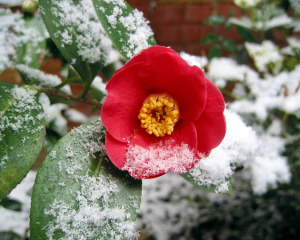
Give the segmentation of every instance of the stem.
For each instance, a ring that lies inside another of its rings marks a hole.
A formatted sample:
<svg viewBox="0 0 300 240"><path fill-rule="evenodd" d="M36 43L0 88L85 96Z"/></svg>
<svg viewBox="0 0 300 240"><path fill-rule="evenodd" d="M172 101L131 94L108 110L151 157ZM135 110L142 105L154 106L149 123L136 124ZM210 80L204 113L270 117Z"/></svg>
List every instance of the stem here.
<svg viewBox="0 0 300 240"><path fill-rule="evenodd" d="M102 155L97 166L97 168L95 172L95 175L93 176L98 177L100 172L104 157L103 155Z"/></svg>
<svg viewBox="0 0 300 240"><path fill-rule="evenodd" d="M92 106L98 109L101 109L102 105L101 103L91 99L83 98L79 96L75 96L66 94L59 91L55 88L50 88L40 87L38 90L47 94L67 100L71 100L84 103Z"/></svg>
<svg viewBox="0 0 300 240"><path fill-rule="evenodd" d="M89 85L86 85L84 88L83 92L77 97L80 99L86 98L85 97L90 87Z"/></svg>
<svg viewBox="0 0 300 240"><path fill-rule="evenodd" d="M62 82L53 88L59 89L68 84L68 82L66 81L64 81Z"/></svg>

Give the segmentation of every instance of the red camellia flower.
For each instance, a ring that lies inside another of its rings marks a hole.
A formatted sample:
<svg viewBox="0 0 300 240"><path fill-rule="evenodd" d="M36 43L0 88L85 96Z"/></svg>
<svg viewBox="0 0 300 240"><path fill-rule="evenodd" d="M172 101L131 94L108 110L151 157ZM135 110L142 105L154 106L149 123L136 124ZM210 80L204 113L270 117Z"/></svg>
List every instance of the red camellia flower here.
<svg viewBox="0 0 300 240"><path fill-rule="evenodd" d="M158 177L170 171L181 173L187 172L202 158L209 155L210 151L219 145L223 139L226 131L225 119L223 113L225 105L223 97L220 91L210 80L206 79L202 70L195 66L191 66L175 52L168 48L160 46L154 46L140 52L135 56L123 67L117 71L107 84L108 95L101 110L101 116L103 123L107 130L105 143L108 156L119 169L126 170L135 178L144 179Z"/></svg>

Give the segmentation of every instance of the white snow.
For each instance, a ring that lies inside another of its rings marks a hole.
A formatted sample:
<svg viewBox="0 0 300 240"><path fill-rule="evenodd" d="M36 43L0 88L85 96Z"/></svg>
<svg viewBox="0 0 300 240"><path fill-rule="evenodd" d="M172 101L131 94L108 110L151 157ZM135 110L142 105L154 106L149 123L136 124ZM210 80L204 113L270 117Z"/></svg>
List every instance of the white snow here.
<svg viewBox="0 0 300 240"><path fill-rule="evenodd" d="M250 43L245 43L245 46L250 56L253 58L255 65L260 72L267 72L270 63L272 63L275 65L271 69L274 73L278 73L281 67L283 59L283 56L279 53L278 49L272 41L267 41L267 40L262 42L262 44Z"/></svg>
<svg viewBox="0 0 300 240"><path fill-rule="evenodd" d="M65 157L56 164L59 171L66 175L66 180L63 184L58 185L63 191L67 184L66 181L74 183L80 183L80 189L75 192L69 192L75 199L77 208L73 207L63 199L55 199L43 213L54 217L53 221L50 221L47 226L47 235L48 239L52 239L56 231L62 231L65 235L60 239L89 239L93 238L99 234L99 228L102 228L101 234L101 238L108 239L123 239L124 236L127 239L138 239L138 234L134 228L134 224L131 219L131 214L127 209L133 207L138 208L138 199L134 196L131 197L132 206L124 205L119 201L119 197L115 195L120 192L117 180L108 173L102 171L100 175L95 176L91 175L90 170L83 174L81 169L86 168L86 164L90 162L91 156L96 158L95 153L105 153L105 147L100 138L95 136L101 134L104 138L105 130L101 122L97 121L88 126L75 128L70 132L73 140L72 147L65 145ZM57 152L50 157L55 158L59 157ZM78 158L77 154L80 154L80 158Z"/></svg>
<svg viewBox="0 0 300 240"><path fill-rule="evenodd" d="M78 47L78 54L83 58L81 59L86 60L90 63L95 63L101 59L106 58L106 56L112 47L112 43L106 34L100 22L99 21L92 4L92 1L86 0L81 1L76 4L71 0L67 0L57 1L51 0L53 6L51 10L55 17L56 17L53 21L55 25L63 27L64 31L62 32L58 30L56 33L56 38L61 38L62 42L62 47L76 43ZM76 33L76 37L72 34L74 34L74 30Z"/></svg>
<svg viewBox="0 0 300 240"><path fill-rule="evenodd" d="M189 53L182 52L181 51L180 56L192 66L196 66L203 70L203 72L205 67L208 63L208 61L207 57L200 57L188 54Z"/></svg>
<svg viewBox="0 0 300 240"><path fill-rule="evenodd" d="M235 113L227 110L225 111L226 125L227 129L225 137L219 146L212 150L209 156L201 160L193 169L189 171L194 180L200 185L203 185L208 187L212 186L216 186L218 187L217 191L220 192L228 190L228 186L226 189L227 182L234 172L235 167L240 166L248 166L254 159L257 153L259 143L256 135L253 129L245 125L240 117Z"/></svg>
<svg viewBox="0 0 300 240"><path fill-rule="evenodd" d="M129 171L132 176L136 176L140 178L145 177L152 175L158 174L161 172L165 172L172 171L176 172L181 173L185 172L188 167L192 165L197 159L194 154L193 150L189 149L188 145L184 143L180 145L174 146L171 145L171 142L166 142L160 141L159 143L153 144L147 149L142 147L138 145L129 145L126 155L126 161L122 169Z"/></svg>
<svg viewBox="0 0 300 240"><path fill-rule="evenodd" d="M21 205L21 211L15 211L4 208L0 206L0 231L11 231L23 237L29 227L29 218L31 198L30 193L33 186L36 173L35 171L30 171L27 175L22 181L8 196L11 199L18 201Z"/></svg>
<svg viewBox="0 0 300 240"><path fill-rule="evenodd" d="M277 182L286 183L290 182L291 175L287 161L285 157L281 156L281 153L284 149L285 142L283 139L266 135L260 137L262 144L255 160L251 166L252 178L252 187L254 192L258 194L262 194L267 192L268 188L277 188Z"/></svg>
<svg viewBox="0 0 300 240"><path fill-rule="evenodd" d="M34 69L26 65L20 64L19 64L15 66L17 70L18 70L23 73L26 74L27 78L35 84L33 85L44 87L54 87L59 84L63 82L62 81L58 76L50 74L47 74L40 70L36 69ZM72 94L71 91L71 89L69 85L66 85L59 89L63 92L67 94Z"/></svg>

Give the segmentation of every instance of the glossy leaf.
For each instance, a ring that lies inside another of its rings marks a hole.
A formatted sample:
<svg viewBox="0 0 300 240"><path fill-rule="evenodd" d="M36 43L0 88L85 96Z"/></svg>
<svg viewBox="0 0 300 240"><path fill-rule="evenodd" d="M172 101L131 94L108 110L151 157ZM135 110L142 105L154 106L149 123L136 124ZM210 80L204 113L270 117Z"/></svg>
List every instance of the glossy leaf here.
<svg viewBox="0 0 300 240"><path fill-rule="evenodd" d="M243 27L237 26L236 25L237 31L239 36L246 41L251 42L257 42L257 39L256 38L250 30Z"/></svg>
<svg viewBox="0 0 300 240"><path fill-rule="evenodd" d="M18 46L17 50L18 64L25 64L33 68L38 69L40 66L41 56L46 50L46 40L44 34L44 27L43 27L41 19L38 17L29 17L25 19L25 24L27 36L23 36L23 38L27 40L21 46ZM30 36L32 38L28 39L26 39Z"/></svg>
<svg viewBox="0 0 300 240"><path fill-rule="evenodd" d="M189 172L185 172L187 173L179 174L179 175L189 182L193 184L195 186L203 190L214 193L218 192L218 186L212 185L208 186L200 185L193 177ZM228 193L232 195L233 192L232 187L231 178L230 178L226 180L226 183L228 184L228 188L230 190L226 193Z"/></svg>
<svg viewBox="0 0 300 240"><path fill-rule="evenodd" d="M122 239L131 238L127 234L133 231L133 223L137 216L137 209L139 208L141 195L141 181L133 178L126 172L123 172L116 168L107 158L105 154L105 147L103 142L105 137L105 129L100 121L95 121L76 128L59 140L50 151L37 174L32 196L30 224L31 228L30 233L32 239L79 239L83 237L87 239Z"/></svg>
<svg viewBox="0 0 300 240"><path fill-rule="evenodd" d="M215 44L211 49L209 52L208 57L210 60L215 57L221 57L221 48L220 44Z"/></svg>
<svg viewBox="0 0 300 240"><path fill-rule="evenodd" d="M225 23L226 23L227 19L224 16L220 15L213 15L209 17L204 20L203 19L203 23L211 26L216 26L221 25Z"/></svg>
<svg viewBox="0 0 300 240"><path fill-rule="evenodd" d="M218 36L218 35L214 33L210 33L212 34L209 34L200 41L200 43L205 44L213 43L213 42L217 41L219 37Z"/></svg>
<svg viewBox="0 0 300 240"><path fill-rule="evenodd" d="M222 39L221 43L224 48L230 52L234 52L233 53L237 52L237 48L235 44L232 40L228 39Z"/></svg>
<svg viewBox="0 0 300 240"><path fill-rule="evenodd" d="M70 1L66 0L60 1L48 1L40 0L39 3L40 12L47 29L53 41L69 63L70 63L79 74L87 85L91 84L94 78L102 68L105 62L110 46L109 40L102 27L95 13L94 14L92 3L88 1Z"/></svg>
<svg viewBox="0 0 300 240"><path fill-rule="evenodd" d="M114 1L96 0L92 0L94 5L95 10L105 30L115 46L125 59L128 60L132 58L136 54L143 49L156 44L151 28L148 25L146 20L142 17L141 12L134 10L124 1Z"/></svg>
<svg viewBox="0 0 300 240"><path fill-rule="evenodd" d="M0 199L4 197L19 184L33 166L41 151L44 138L44 132L46 124L42 107L38 101L37 95L37 91L29 87L25 87L5 82L0 82Z"/></svg>
<svg viewBox="0 0 300 240"><path fill-rule="evenodd" d="M1 206L7 209L15 211L21 211L22 207L22 204L16 200L12 199L8 198L10 197L6 197L1 200L0 201L0 206Z"/></svg>

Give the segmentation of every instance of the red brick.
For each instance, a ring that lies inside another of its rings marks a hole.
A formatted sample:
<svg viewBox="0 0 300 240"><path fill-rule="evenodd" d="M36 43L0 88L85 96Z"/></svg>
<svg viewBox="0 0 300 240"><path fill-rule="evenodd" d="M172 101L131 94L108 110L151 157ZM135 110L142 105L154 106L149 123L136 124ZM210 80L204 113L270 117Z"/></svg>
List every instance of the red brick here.
<svg viewBox="0 0 300 240"><path fill-rule="evenodd" d="M207 45L202 45L198 43L193 43L195 44L188 44L184 46L184 50L182 50L190 54L198 56L207 56L208 52L211 47Z"/></svg>
<svg viewBox="0 0 300 240"><path fill-rule="evenodd" d="M206 25L194 24L186 24L181 26L181 41L183 44L188 43L199 43L200 40L210 32L211 29L212 28Z"/></svg>
<svg viewBox="0 0 300 240"><path fill-rule="evenodd" d="M198 5L192 4L188 5L187 5L185 9L185 22L188 23L200 23L205 19L209 17L212 13L213 8L212 7L210 4L203 5L199 4Z"/></svg>
<svg viewBox="0 0 300 240"><path fill-rule="evenodd" d="M183 23L184 19L184 6L175 6L169 5L171 6L159 6L154 8L153 10L154 11L150 13L151 15L150 20L152 24L178 24Z"/></svg>
<svg viewBox="0 0 300 240"><path fill-rule="evenodd" d="M220 15L224 15L223 16L228 18L229 16L230 11L233 11L235 17L238 17L242 15L242 10L233 4L217 4L215 8L216 13Z"/></svg>
<svg viewBox="0 0 300 240"><path fill-rule="evenodd" d="M155 34L155 38L158 43L163 45L175 43L179 43L181 39L180 33L180 29L178 26L174 25L153 25L152 28Z"/></svg>

